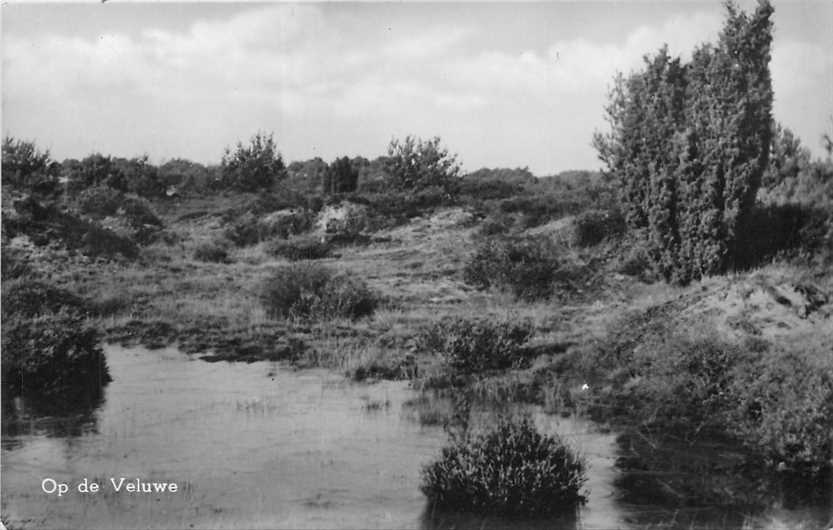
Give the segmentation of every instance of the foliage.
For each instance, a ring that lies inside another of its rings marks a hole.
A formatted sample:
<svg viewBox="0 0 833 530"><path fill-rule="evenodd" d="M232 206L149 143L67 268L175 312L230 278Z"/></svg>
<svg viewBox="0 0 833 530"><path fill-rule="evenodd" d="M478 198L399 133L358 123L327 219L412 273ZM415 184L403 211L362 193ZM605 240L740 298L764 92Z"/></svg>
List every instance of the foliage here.
<svg viewBox="0 0 833 530"><path fill-rule="evenodd" d="M575 217L574 226L574 230L572 236L572 244L581 247L587 247L596 245L605 240L619 237L623 235L625 231L625 225L623 217L616 211L609 211L589 210L582 213Z"/></svg>
<svg viewBox="0 0 833 530"><path fill-rule="evenodd" d="M756 362L754 370L739 370L729 391L736 399L728 421L730 430L766 456L771 466L786 465L803 474L818 474L833 464L833 364L828 363L826 369L820 369L807 361L807 352L784 351L781 347L763 353L763 358Z"/></svg>
<svg viewBox="0 0 833 530"><path fill-rule="evenodd" d="M4 395L29 395L40 398L54 398L76 401L85 395L90 397L99 393L102 386L111 380L103 353L98 345L99 335L96 329L87 325L81 316L62 313L46 314L31 318L4 318L2 338L2 379Z"/></svg>
<svg viewBox="0 0 833 530"><path fill-rule="evenodd" d="M102 217L115 215L119 208L123 200L123 193L111 187L103 185L95 185L80 192L75 199L76 208L83 214L98 217Z"/></svg>
<svg viewBox="0 0 833 530"><path fill-rule="evenodd" d="M265 251L270 255L285 258L291 261L308 260L315 260L329 257L332 249L328 243L317 238L309 237L302 237L285 240L277 240L270 243Z"/></svg>
<svg viewBox="0 0 833 530"><path fill-rule="evenodd" d="M10 238L20 233L29 236L34 244L41 246L56 243L68 249L79 250L87 256L114 257L118 254L131 259L138 256L139 250L135 243L129 238L121 236L90 221L79 218L69 213L61 211L54 203L43 204L31 196L13 203L19 216L13 219L4 219L4 230Z"/></svg>
<svg viewBox="0 0 833 530"><path fill-rule="evenodd" d="M596 135L595 144L610 173L619 178L625 217L632 229L645 227L651 260L666 279L684 283L704 275L720 272L733 263L739 253L738 245L748 228L750 214L769 156L771 137L772 86L769 71L772 5L763 0L751 17L739 11L733 4L727 4L728 16L716 45L704 45L695 50L689 64L683 64L679 58L671 59L665 47L646 62L645 69L626 78L617 78L607 113L612 128L608 135Z"/></svg>
<svg viewBox="0 0 833 530"><path fill-rule="evenodd" d="M287 176L283 160L278 151L272 134L258 132L250 140L248 146L239 141L233 153L230 148L226 148L221 164L222 179L226 187L234 188L243 191L255 191L269 189L279 180Z"/></svg>
<svg viewBox="0 0 833 530"><path fill-rule="evenodd" d="M324 194L347 193L355 191L358 185L359 171L353 164L349 158L345 156L337 159L328 167L324 177L322 186Z"/></svg>
<svg viewBox="0 0 833 530"><path fill-rule="evenodd" d="M62 311L82 315L87 314L89 310L87 302L73 293L49 283L43 281L30 279L21 279L17 280L4 282L2 297L2 313L4 319L14 316L29 318L46 313L56 313Z"/></svg>
<svg viewBox="0 0 833 530"><path fill-rule="evenodd" d="M248 246L277 237L285 238L302 233L312 228L316 216L308 210L277 211L269 216L260 217L252 213L247 213L237 218L225 231L225 236L239 247Z"/></svg>
<svg viewBox="0 0 833 530"><path fill-rule="evenodd" d="M803 203L786 203L782 204L758 204L750 216L750 228L743 243L742 259L738 261L737 266L752 267L774 258L784 258L809 264L818 263L822 265L830 263L833 258L833 213L830 209Z"/></svg>
<svg viewBox="0 0 833 530"><path fill-rule="evenodd" d="M319 265L307 264L293 264L276 269L266 280L261 291L261 299L269 315L273 317L308 318L346 318L355 319L373 314L378 304L378 298L363 281L345 273L336 273L330 269Z"/></svg>
<svg viewBox="0 0 833 530"><path fill-rule="evenodd" d="M290 163L287 169L287 177L285 181L287 187L305 193L313 193L318 191L323 188L323 192L327 192L326 180L329 168L326 162L318 156L314 158L306 161L294 161Z"/></svg>
<svg viewBox="0 0 833 530"><path fill-rule="evenodd" d="M517 196L524 190L526 186L536 181L534 175L526 168L508 169L502 168L496 169L482 168L464 176L460 181L458 191L460 195L466 197L470 200L487 200L502 199Z"/></svg>
<svg viewBox="0 0 833 530"><path fill-rule="evenodd" d="M4 244L0 249L1 256L0 257L0 267L2 270L2 281L5 282L20 278L32 277L33 273L32 267L20 251L10 248Z"/></svg>
<svg viewBox="0 0 833 530"><path fill-rule="evenodd" d="M503 369L522 364L526 359L525 352L522 347L532 335L533 329L530 322L496 322L485 319L470 320L458 317L437 322L423 331L419 337L419 349L441 356L448 367L458 374L478 373L486 370Z"/></svg>
<svg viewBox="0 0 833 530"><path fill-rule="evenodd" d="M166 162L158 167L158 174L160 182L167 188L174 186L180 191L190 191L200 193L204 193L209 191L218 187L219 179L215 171L216 167L207 167L202 164L185 159L180 158L176 158Z"/></svg>
<svg viewBox="0 0 833 530"><path fill-rule="evenodd" d="M388 157L385 161L385 169L390 179L390 183L395 189L412 191L416 191L431 187L438 187L450 193L457 182L460 168L455 155L450 155L447 149L442 147L440 138L436 137L426 140L408 135L403 142L398 139L392 139L387 150Z"/></svg>
<svg viewBox="0 0 833 530"><path fill-rule="evenodd" d="M195 260L204 262L223 263L228 262L228 244L222 240L212 240L200 244L195 248L193 256Z"/></svg>
<svg viewBox="0 0 833 530"><path fill-rule="evenodd" d="M464 267L464 281L479 289L488 289L494 287L510 290L516 297L526 300L532 300L549 297L553 291L553 285L559 278L560 265L555 245L548 239L543 237L528 237L516 239L488 239L482 242Z"/></svg>
<svg viewBox="0 0 833 530"><path fill-rule="evenodd" d="M49 151L40 151L34 143L6 136L3 140L2 149L2 177L3 186L10 186L14 188L23 188L50 191L57 182L56 168L51 159Z"/></svg>
<svg viewBox="0 0 833 530"><path fill-rule="evenodd" d="M94 153L81 160L68 159L63 161L61 165L61 171L62 177L68 180L68 188L71 193L78 193L89 188L103 186L125 193L129 192L146 197L159 197L164 195L166 186L160 178L157 168L149 162L147 155L130 159L105 156L99 153Z"/></svg>
<svg viewBox="0 0 833 530"><path fill-rule="evenodd" d="M494 428L479 435L467 434L452 440L451 444L443 449L440 459L423 469L421 489L435 508L507 515L547 515L559 512L570 512L586 500L580 491L586 481L584 461L573 452L559 437L541 435L530 420L524 419L520 421L501 420Z"/></svg>
<svg viewBox="0 0 833 530"><path fill-rule="evenodd" d="M752 460L760 455L769 466L786 465L800 473L815 475L830 467L833 454L833 369L828 354L819 352L820 365L812 361L814 346L800 343L790 347L775 347L759 339L739 344L718 339L712 330L699 327L682 334L672 323L666 309L658 305L641 314L631 314L612 327L607 339L582 352L580 378L591 383L591 392L585 397L591 405L591 413L598 418L637 421L642 428L691 441L703 437L728 437L749 448Z"/></svg>

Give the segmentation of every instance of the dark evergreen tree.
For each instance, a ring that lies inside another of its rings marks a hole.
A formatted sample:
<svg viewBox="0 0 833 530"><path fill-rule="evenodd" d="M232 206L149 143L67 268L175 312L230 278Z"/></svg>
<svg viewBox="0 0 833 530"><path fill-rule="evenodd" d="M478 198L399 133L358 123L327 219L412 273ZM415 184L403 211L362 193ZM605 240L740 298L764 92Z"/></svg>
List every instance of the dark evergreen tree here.
<svg viewBox="0 0 833 530"><path fill-rule="evenodd" d="M772 134L772 91L769 67L773 9L767 0L762 0L752 16L739 11L732 3L727 4L727 19L715 45L708 44L695 49L690 63L684 64L678 58L672 59L664 46L654 58L646 58L644 70L616 79L607 110L610 133L596 135L594 142L609 173L619 179L622 204L628 225L646 234L649 255L655 266L667 279L682 283L709 274L720 272L740 258L742 240L762 177L767 167Z"/></svg>
<svg viewBox="0 0 833 530"><path fill-rule="evenodd" d="M346 157L336 158L326 171L323 181L323 191L328 194L347 193L355 191L358 183L359 173L359 169L353 164L349 158L345 156Z"/></svg>

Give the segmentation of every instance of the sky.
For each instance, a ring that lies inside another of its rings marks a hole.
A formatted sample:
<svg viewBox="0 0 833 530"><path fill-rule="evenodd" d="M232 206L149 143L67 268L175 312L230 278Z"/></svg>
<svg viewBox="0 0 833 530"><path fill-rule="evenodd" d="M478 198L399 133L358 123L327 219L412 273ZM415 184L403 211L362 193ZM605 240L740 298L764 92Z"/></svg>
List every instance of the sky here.
<svg viewBox="0 0 833 530"><path fill-rule="evenodd" d="M372 158L385 153L389 140L411 134L425 138L439 135L468 171L483 167L528 167L537 175L601 166L591 145L593 131L605 129L604 108L615 73L638 69L643 57L667 43L672 53L686 58L697 44L716 40L725 12L721 1L674 2L492 3L122 3L114 0L81 4L2 4L2 134L32 140L59 160L99 152L120 156L148 155L155 163L178 157L218 164L224 148L261 131L272 132L286 161L360 155ZM833 1L775 1L775 36L771 66L775 94L774 117L801 137L814 154L821 156L820 135L833 129ZM754 9L753 0L742 0L741 8Z"/></svg>

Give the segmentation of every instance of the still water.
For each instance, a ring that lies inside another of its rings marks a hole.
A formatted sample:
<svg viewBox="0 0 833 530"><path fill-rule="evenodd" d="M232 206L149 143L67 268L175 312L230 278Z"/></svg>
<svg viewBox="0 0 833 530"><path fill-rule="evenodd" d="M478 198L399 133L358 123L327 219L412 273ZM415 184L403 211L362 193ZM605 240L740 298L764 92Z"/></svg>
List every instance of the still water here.
<svg viewBox="0 0 833 530"><path fill-rule="evenodd" d="M210 363L189 357L174 349L153 350L106 347L112 379L100 403L86 410L50 416L35 412L22 400L3 404L2 519L11 528L563 528L567 529L658 528L822 528L833 516L829 502L788 510L776 503L753 514L699 507L691 508L659 504L627 490L641 481L625 481L617 465L623 451L614 434L601 432L590 423L533 412L537 424L543 431L558 432L587 459L589 470L589 502L572 518L543 521L512 521L431 513L419 488L421 467L437 456L448 435L436 422L420 421L419 395L404 382L354 383L326 370L293 370L271 361L248 364ZM176 483L178 492L145 494L114 491L109 478ZM42 480L49 478L70 488L61 496L43 492ZM98 493L78 493L77 484L85 478L102 486Z"/></svg>

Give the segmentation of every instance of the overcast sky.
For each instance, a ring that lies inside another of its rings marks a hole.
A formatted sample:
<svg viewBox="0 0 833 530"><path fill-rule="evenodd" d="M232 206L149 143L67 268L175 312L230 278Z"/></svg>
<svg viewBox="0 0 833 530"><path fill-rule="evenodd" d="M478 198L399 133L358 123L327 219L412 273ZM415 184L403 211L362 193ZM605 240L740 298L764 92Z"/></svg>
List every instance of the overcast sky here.
<svg viewBox="0 0 833 530"><path fill-rule="evenodd" d="M223 148L260 130L272 131L287 160L360 154L371 158L383 153L391 138L411 133L425 137L439 135L467 168L528 166L537 174L600 166L590 144L593 131L604 127L603 109L614 73L638 67L642 56L667 42L673 53L686 56L696 44L716 39L724 13L721 1L635 3L361 4L121 4L114 0L80 5L3 5L3 134L35 140L58 158L81 157L95 151L122 156L148 154L157 162L178 156L209 163L219 162ZM772 65L776 119L793 129L816 154L821 154L819 136L833 125L833 1L775 2L776 33Z"/></svg>

